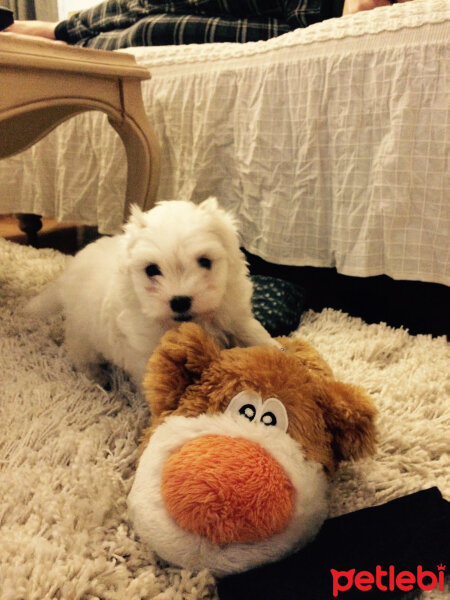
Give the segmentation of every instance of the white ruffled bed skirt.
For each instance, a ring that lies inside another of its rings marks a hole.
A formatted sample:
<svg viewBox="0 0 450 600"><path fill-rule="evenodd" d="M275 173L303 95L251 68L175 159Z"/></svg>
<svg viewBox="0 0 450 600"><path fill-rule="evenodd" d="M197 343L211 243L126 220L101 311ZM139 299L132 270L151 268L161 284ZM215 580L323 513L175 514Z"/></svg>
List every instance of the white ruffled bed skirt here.
<svg viewBox="0 0 450 600"><path fill-rule="evenodd" d="M197 201L216 194L223 206L232 210L240 223L244 247L269 261L289 265L336 266L340 273L357 276L385 274L397 279L420 280L450 285L449 118L449 78L450 3L446 0L416 0L328 21L263 42L243 44L217 44L127 49L152 72L152 79L143 84L144 103L161 145L162 168L158 199L190 199ZM60 219L98 225L104 234L120 231L125 195L126 159L120 140L101 112L82 114L61 126L27 152L0 162L0 212L32 212Z"/></svg>

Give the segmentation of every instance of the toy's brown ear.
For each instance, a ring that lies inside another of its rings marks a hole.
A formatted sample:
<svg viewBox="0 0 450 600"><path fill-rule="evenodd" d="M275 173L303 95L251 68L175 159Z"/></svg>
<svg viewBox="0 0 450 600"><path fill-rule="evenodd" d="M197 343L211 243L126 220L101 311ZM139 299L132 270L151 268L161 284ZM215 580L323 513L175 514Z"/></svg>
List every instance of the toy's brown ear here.
<svg viewBox="0 0 450 600"><path fill-rule="evenodd" d="M279 337L277 339L284 347L288 353L292 353L310 370L312 374L331 379L333 378L333 373L330 366L328 364L314 347L304 340L300 338Z"/></svg>
<svg viewBox="0 0 450 600"><path fill-rule="evenodd" d="M192 383L200 378L203 371L210 363L218 357L220 349L215 340L207 335L199 325L192 323L184 323L178 328L167 332L162 338L159 345L154 352L148 362L146 374L143 381L143 385L153 420L158 418L162 413L166 414L176 409L185 389Z"/></svg>
<svg viewBox="0 0 450 600"><path fill-rule="evenodd" d="M375 427L374 420L377 412L371 399L362 388L352 385L332 380L323 383L325 392L321 397L318 402L322 409L325 422L333 437L333 451L337 462L344 460L357 459L373 453L375 448Z"/></svg>

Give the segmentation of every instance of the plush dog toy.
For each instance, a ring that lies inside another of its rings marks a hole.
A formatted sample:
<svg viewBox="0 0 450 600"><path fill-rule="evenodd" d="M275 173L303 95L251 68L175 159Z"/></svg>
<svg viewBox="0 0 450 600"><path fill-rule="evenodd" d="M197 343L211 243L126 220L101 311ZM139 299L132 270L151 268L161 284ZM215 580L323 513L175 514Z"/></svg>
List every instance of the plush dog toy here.
<svg viewBox="0 0 450 600"><path fill-rule="evenodd" d="M130 519L139 538L165 560L192 570L208 568L218 577L274 560L305 545L315 537L327 515L327 487L340 461L358 458L373 452L375 439L374 422L375 410L370 399L362 389L335 380L329 366L309 344L298 339L279 338L286 351L268 347L235 348L224 350L195 323L184 323L179 329L167 332L150 360L144 383L152 417L152 425L145 433L142 445L143 450L128 501Z"/></svg>

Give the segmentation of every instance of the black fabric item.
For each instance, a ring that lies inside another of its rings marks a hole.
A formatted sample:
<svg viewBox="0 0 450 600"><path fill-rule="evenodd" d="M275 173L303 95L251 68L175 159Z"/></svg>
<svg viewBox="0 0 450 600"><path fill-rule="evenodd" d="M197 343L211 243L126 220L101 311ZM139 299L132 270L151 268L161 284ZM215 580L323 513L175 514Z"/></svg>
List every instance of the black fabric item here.
<svg viewBox="0 0 450 600"><path fill-rule="evenodd" d="M272 336L288 335L299 327L300 318L305 306L305 292L303 288L285 280L269 276L255 275L251 277L253 284L252 309L255 316Z"/></svg>
<svg viewBox="0 0 450 600"><path fill-rule="evenodd" d="M437 488L430 488L395 500L383 505L360 510L326 521L314 542L302 550L280 561L247 572L226 577L218 581L218 592L220 600L334 600L331 569L342 571L368 571L374 574L377 564L385 570L392 564L397 574L404 569L416 574L419 565L437 575L437 564L446 564L445 574L449 574L450 544L450 503L444 500ZM360 591L353 585L350 590L338 592L337 598L341 600L388 600L410 597L414 593L397 590L380 591L374 584L371 591Z"/></svg>

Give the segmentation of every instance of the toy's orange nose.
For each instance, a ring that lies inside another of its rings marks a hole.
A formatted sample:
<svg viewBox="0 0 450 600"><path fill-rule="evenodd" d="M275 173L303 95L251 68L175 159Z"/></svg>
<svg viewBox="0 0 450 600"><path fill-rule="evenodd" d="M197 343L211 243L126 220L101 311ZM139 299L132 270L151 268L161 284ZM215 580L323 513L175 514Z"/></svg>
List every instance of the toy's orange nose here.
<svg viewBox="0 0 450 600"><path fill-rule="evenodd" d="M249 440L221 435L206 435L186 443L167 460L162 472L162 494L167 510L179 525L186 530L209 538L212 542L223 545L233 542L251 542L260 541L284 530L291 518L294 505L294 487L277 461L273 458L258 444Z"/></svg>

